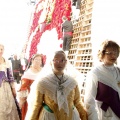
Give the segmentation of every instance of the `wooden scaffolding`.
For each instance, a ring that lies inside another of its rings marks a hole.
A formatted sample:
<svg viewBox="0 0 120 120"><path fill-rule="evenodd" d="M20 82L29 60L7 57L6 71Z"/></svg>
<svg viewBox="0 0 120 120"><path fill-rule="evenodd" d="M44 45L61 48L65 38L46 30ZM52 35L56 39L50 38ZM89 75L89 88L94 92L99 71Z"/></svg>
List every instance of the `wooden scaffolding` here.
<svg viewBox="0 0 120 120"><path fill-rule="evenodd" d="M80 9L80 13L78 21L74 20L73 21L73 29L74 27L73 40L72 38L70 49L68 55L69 60L71 64L73 64L74 67L79 70L80 73L84 74L85 78L86 76L86 75L91 69L93 65L92 49L91 36L91 26L92 14L93 4L93 0L82 0L81 2ZM82 90L81 88L81 92L83 96L82 97L84 96L85 92L84 87L85 89L85 80L84 78L83 85L82 84L83 88Z"/></svg>

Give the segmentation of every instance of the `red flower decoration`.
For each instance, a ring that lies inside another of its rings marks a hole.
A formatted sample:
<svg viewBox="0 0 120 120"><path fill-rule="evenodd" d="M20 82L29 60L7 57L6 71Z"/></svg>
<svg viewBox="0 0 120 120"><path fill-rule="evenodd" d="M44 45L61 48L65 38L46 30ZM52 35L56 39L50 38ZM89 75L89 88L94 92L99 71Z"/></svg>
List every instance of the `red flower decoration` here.
<svg viewBox="0 0 120 120"><path fill-rule="evenodd" d="M40 41L40 39L42 35L42 33L46 31L47 30L52 30L50 29L56 28L58 36L58 40L62 39L63 34L62 33L61 27L62 21L62 16L64 15L68 17L68 19L70 18L71 8L71 0L56 0L54 6L54 10L52 14L52 19L50 23L46 25L44 29L43 30L43 31L38 30L33 37L31 43L29 54L30 57L37 52L37 46ZM41 16L42 10L44 10L44 8L41 10L37 9L40 11L35 10L34 16L33 17L33 21L31 26L30 33L29 37L30 37L32 33L36 28L37 26L38 28L38 23L39 19ZM43 0L39 0L38 4L36 6L36 10L42 2L41 1ZM62 44L60 44L60 48L62 48ZM50 10L51 7L47 8ZM48 2L52 2L49 0L48 0ZM47 14L46 17L48 16Z"/></svg>
<svg viewBox="0 0 120 120"><path fill-rule="evenodd" d="M60 48L62 48L62 46L64 45L60 44Z"/></svg>

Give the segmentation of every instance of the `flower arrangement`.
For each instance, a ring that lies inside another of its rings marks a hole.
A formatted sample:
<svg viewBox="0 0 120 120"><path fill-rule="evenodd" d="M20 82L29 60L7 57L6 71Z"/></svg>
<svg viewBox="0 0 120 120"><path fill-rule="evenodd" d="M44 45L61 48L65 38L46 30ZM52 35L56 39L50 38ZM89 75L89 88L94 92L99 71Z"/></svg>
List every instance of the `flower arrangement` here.
<svg viewBox="0 0 120 120"><path fill-rule="evenodd" d="M52 16L55 6L55 4L56 0L51 0L53 1L49 1L48 4L47 14L46 19L46 23L49 24L52 20Z"/></svg>
<svg viewBox="0 0 120 120"><path fill-rule="evenodd" d="M69 17L71 12L71 0L46 0L41 2L41 0L39 0L38 5L37 3L36 9L33 15L33 21L31 27L29 38L31 38L31 40L29 40L30 46L28 47L29 49L29 57L30 57L37 52L37 46L39 42L40 44L41 37L47 29L48 30L52 30L54 27L56 30L58 35L58 39L59 41L62 37L62 33L61 29L62 19L61 19L63 15L65 15ZM44 31L41 32L39 26L40 28L39 23L43 23L48 24L45 27ZM60 44L60 47L62 47L62 44ZM37 31L36 29L37 27ZM41 7L42 6L44 7Z"/></svg>

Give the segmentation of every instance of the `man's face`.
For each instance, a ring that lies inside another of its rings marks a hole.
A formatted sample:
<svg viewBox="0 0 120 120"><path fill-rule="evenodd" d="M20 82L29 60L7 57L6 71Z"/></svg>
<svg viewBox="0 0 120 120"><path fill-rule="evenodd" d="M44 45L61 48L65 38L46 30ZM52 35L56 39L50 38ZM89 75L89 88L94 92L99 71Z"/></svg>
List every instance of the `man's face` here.
<svg viewBox="0 0 120 120"><path fill-rule="evenodd" d="M17 55L14 55L14 59L17 60Z"/></svg>

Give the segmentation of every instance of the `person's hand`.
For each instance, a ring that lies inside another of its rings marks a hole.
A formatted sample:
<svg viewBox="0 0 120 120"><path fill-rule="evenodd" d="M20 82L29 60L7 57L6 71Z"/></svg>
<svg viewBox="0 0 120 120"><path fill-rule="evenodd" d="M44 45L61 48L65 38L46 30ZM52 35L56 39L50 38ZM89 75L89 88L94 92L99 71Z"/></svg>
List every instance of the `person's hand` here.
<svg viewBox="0 0 120 120"><path fill-rule="evenodd" d="M19 101L19 105L20 109L21 109L24 103L21 101Z"/></svg>
<svg viewBox="0 0 120 120"><path fill-rule="evenodd" d="M22 107L26 101L27 97L21 97L19 100L19 107L22 108Z"/></svg>
<svg viewBox="0 0 120 120"><path fill-rule="evenodd" d="M22 76L21 72L20 74L19 72L19 76Z"/></svg>

